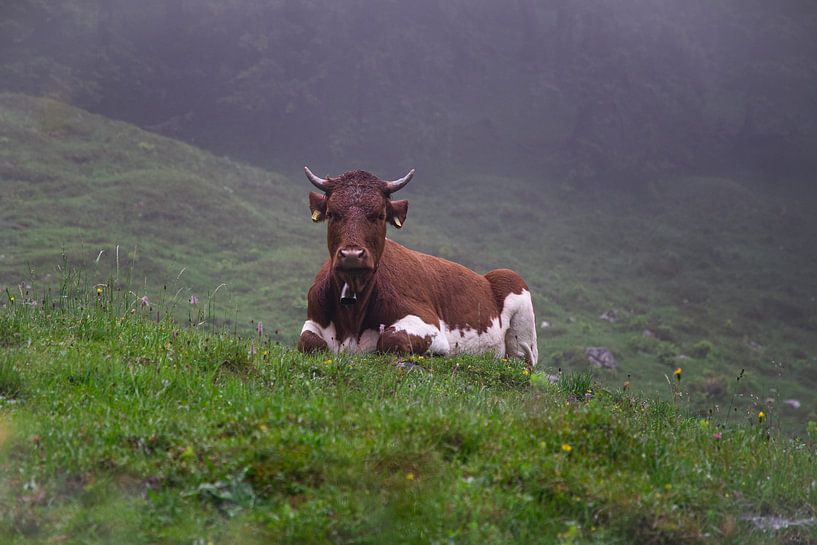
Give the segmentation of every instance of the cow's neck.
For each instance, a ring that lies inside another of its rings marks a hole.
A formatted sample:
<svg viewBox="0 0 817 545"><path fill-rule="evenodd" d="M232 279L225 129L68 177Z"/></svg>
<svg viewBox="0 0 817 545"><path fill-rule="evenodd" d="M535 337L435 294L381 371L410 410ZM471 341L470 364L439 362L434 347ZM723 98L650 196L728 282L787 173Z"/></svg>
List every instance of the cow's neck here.
<svg viewBox="0 0 817 545"><path fill-rule="evenodd" d="M337 326L338 334L344 337L353 335L358 336L362 333L369 305L375 290L376 278L376 273L372 273L368 278L347 278L340 274L333 274L333 283L335 288L337 305ZM345 303L340 300L343 296Z"/></svg>

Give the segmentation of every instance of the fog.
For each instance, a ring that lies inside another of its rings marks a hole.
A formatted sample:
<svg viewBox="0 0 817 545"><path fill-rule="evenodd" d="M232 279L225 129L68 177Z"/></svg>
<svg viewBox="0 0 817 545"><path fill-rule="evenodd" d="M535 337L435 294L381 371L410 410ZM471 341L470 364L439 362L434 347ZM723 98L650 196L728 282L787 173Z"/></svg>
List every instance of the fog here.
<svg viewBox="0 0 817 545"><path fill-rule="evenodd" d="M754 177L775 186L808 184L817 161L817 5L812 1L708 0L508 1L475 0L351 1L170 0L135 2L121 0L48 2L7 0L0 7L0 90L50 96L231 157L293 174L306 162L325 174L361 167L395 176L413 166L431 172L440 167L538 178L542 184L567 180L585 187L637 187L656 177L729 174Z"/></svg>

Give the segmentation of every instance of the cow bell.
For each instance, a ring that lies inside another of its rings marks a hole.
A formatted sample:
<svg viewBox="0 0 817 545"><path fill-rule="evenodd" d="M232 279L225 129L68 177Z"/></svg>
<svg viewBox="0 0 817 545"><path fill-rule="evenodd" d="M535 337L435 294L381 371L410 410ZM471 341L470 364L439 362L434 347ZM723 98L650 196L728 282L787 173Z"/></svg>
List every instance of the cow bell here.
<svg viewBox="0 0 817 545"><path fill-rule="evenodd" d="M340 300L341 304L349 306L357 303L357 294L351 291L348 283L344 283L341 293Z"/></svg>

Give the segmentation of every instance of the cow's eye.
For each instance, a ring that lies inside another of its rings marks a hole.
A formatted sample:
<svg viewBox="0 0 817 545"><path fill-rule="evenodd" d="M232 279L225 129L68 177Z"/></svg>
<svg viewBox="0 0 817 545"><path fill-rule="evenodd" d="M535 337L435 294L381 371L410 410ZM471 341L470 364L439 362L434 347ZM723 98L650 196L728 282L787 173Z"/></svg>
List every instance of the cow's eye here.
<svg viewBox="0 0 817 545"><path fill-rule="evenodd" d="M367 219L371 222L382 221L385 219L385 215L382 213L378 214L370 214Z"/></svg>

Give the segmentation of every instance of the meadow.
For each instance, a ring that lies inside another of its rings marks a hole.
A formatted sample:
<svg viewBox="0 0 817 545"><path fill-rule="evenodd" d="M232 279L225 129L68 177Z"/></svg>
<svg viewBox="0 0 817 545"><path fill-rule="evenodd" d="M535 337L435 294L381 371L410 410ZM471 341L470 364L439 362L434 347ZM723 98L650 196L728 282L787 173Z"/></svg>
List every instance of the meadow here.
<svg viewBox="0 0 817 545"><path fill-rule="evenodd" d="M810 543L817 537L814 519L817 502L817 427L802 440L783 437L766 416L690 415L683 372L672 377L670 402L600 385L589 373L565 372L551 379L540 373L528 374L521 362L479 357L397 359L384 356L302 355L261 331L243 336L209 325L206 300L197 301L198 327L177 323L159 303L148 302L128 287L88 284L81 271L66 270L58 290L5 299L0 321L0 539L5 543ZM802 524L774 531L757 526L773 522L773 516Z"/></svg>

